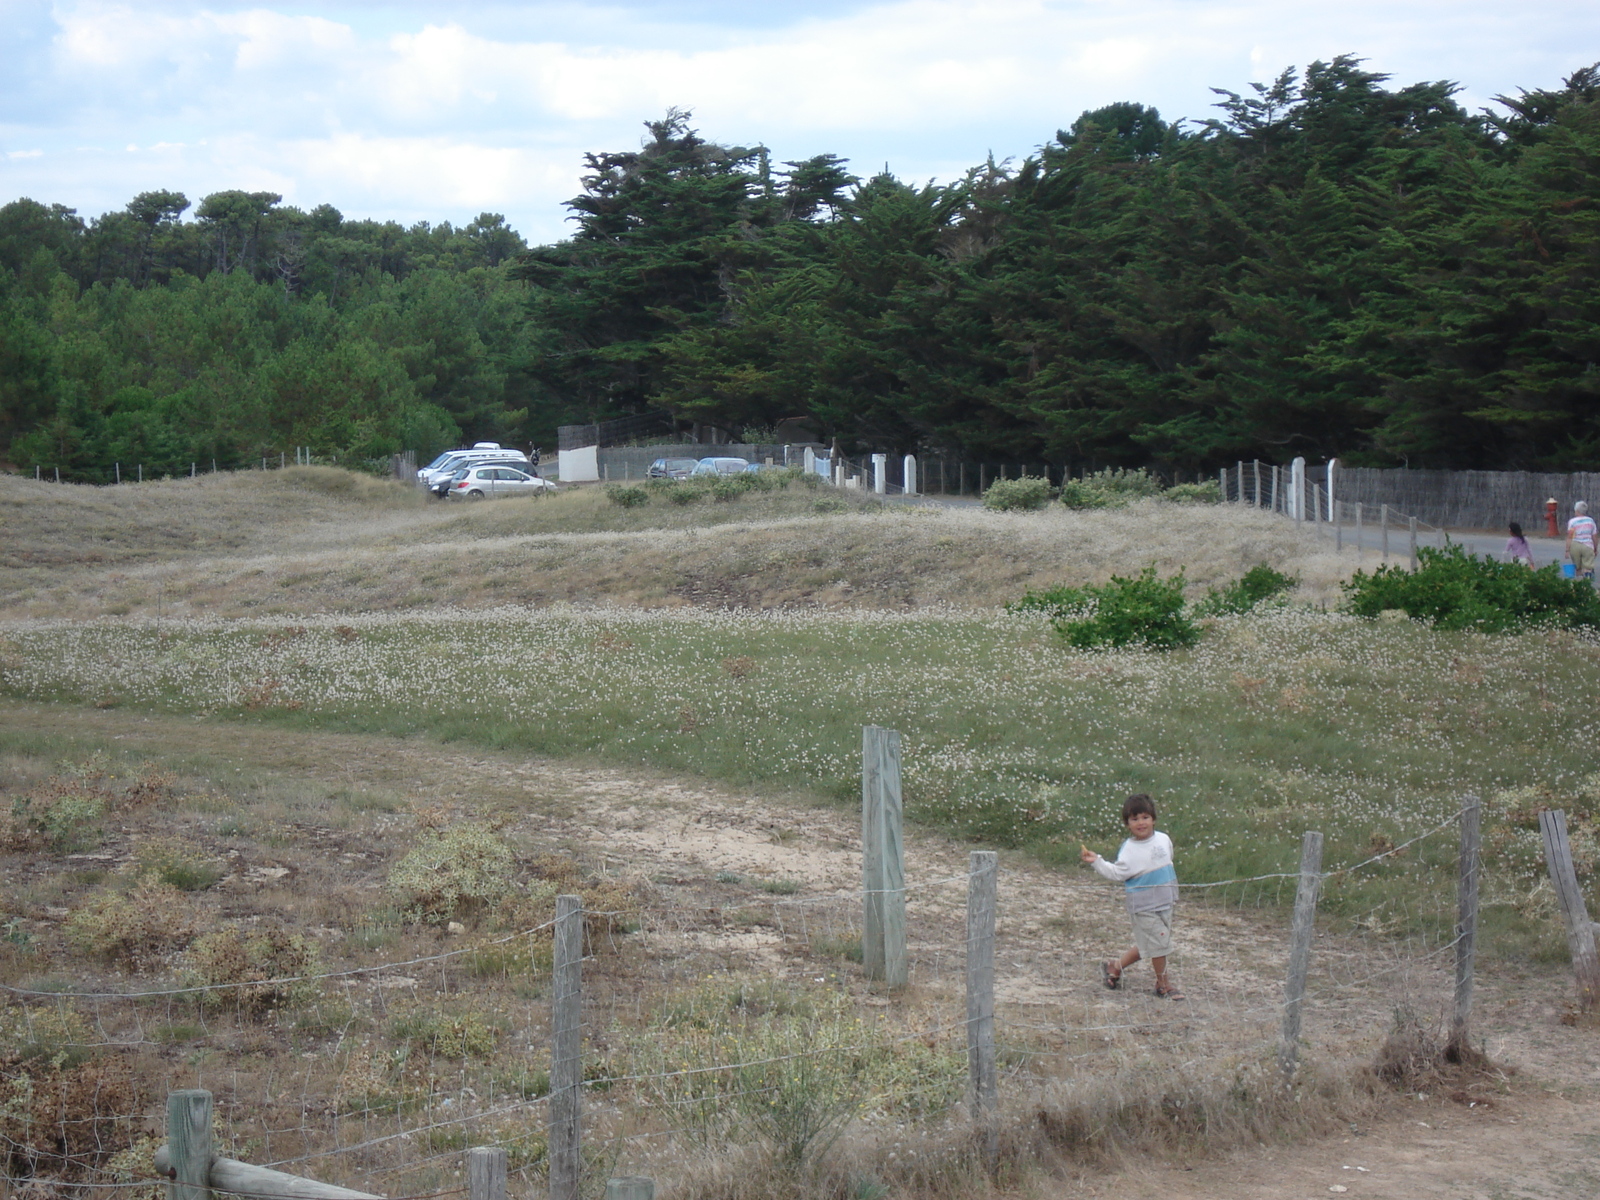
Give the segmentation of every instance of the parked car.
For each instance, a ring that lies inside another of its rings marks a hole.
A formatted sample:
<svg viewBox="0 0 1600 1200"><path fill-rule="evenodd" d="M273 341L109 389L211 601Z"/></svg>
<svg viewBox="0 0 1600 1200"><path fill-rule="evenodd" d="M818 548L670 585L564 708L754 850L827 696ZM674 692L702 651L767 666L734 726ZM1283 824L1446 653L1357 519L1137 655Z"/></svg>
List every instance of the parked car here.
<svg viewBox="0 0 1600 1200"><path fill-rule="evenodd" d="M766 472L775 472L783 469L775 464L763 463L757 463L751 462L744 469L745 472L755 474Z"/></svg>
<svg viewBox="0 0 1600 1200"><path fill-rule="evenodd" d="M446 494L451 499L481 500L487 498L502 498L514 496L537 495L557 490L556 485L525 469L507 465L469 465L459 470L452 480Z"/></svg>
<svg viewBox="0 0 1600 1200"><path fill-rule="evenodd" d="M417 473L418 480L424 486L434 490L438 484L449 479L460 467L476 463L509 461L521 463L526 468L532 469L527 456L513 449L503 447L497 442L480 442L470 448L453 450L442 455Z"/></svg>
<svg viewBox="0 0 1600 1200"><path fill-rule="evenodd" d="M699 460L691 473L693 476L714 475L735 475L744 471L751 465L746 459L738 457L707 457Z"/></svg>
<svg viewBox="0 0 1600 1200"><path fill-rule="evenodd" d="M697 460L690 458L662 458L656 460L647 468L646 477L654 479L684 479L692 474L697 464Z"/></svg>
<svg viewBox="0 0 1600 1200"><path fill-rule="evenodd" d="M472 463L463 463L456 466L449 475L444 476L426 489L439 498L445 498L456 481L471 467L509 467L536 476L540 475L539 469L524 457L511 457L509 458L498 458ZM555 490L555 484L550 484L548 490Z"/></svg>

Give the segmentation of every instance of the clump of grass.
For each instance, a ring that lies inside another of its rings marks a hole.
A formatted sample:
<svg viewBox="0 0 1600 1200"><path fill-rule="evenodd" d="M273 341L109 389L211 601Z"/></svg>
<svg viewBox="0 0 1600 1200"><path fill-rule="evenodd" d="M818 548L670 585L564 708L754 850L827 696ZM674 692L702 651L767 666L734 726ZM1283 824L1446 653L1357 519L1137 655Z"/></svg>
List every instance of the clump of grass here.
<svg viewBox="0 0 1600 1200"><path fill-rule="evenodd" d="M251 1011L300 1005L314 1000L322 989L318 980L306 978L322 970L320 951L312 938L281 928L252 928L230 925L196 939L185 956L184 978L188 986L211 989L202 994L205 1004Z"/></svg>
<svg viewBox="0 0 1600 1200"><path fill-rule="evenodd" d="M800 884L796 880L784 878L767 880L762 881L759 885L761 890L770 894L785 896L797 894L800 890Z"/></svg>
<svg viewBox="0 0 1600 1200"><path fill-rule="evenodd" d="M101 890L70 913L65 925L65 936L74 947L87 954L142 970L164 963L175 951L188 944L199 928L199 919L187 897L177 888L151 875L145 875L127 895L113 890Z"/></svg>
<svg viewBox="0 0 1600 1200"><path fill-rule="evenodd" d="M208 889L222 877L222 869L212 860L196 852L191 844L176 838L153 838L140 844L136 853L136 859L143 873L153 876L162 882L185 892L202 891Z"/></svg>
<svg viewBox="0 0 1600 1200"><path fill-rule="evenodd" d="M493 1054L499 1039L499 1031L478 1012L443 1012L432 1009L414 1009L391 1021L390 1033L394 1039L410 1043L430 1055L448 1059L487 1058Z"/></svg>

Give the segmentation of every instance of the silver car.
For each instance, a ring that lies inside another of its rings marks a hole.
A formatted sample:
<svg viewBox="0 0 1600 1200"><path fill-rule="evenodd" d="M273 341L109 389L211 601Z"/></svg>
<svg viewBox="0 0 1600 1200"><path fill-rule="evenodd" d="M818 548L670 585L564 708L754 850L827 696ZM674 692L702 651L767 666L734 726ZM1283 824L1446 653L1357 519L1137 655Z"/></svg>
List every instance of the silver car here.
<svg viewBox="0 0 1600 1200"><path fill-rule="evenodd" d="M746 459L738 457L713 457L701 458L692 471L692 476L715 475L736 475L746 470L751 465Z"/></svg>
<svg viewBox="0 0 1600 1200"><path fill-rule="evenodd" d="M474 500L525 495L539 495L557 490L557 486L526 469L504 465L462 467L453 478L446 493L447 498Z"/></svg>

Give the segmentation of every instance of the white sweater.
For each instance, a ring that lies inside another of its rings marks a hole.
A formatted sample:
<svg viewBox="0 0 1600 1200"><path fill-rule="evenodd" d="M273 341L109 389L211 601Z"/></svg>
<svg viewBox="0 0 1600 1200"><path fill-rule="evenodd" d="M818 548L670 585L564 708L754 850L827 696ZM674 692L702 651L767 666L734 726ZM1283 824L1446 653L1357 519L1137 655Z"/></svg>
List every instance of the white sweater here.
<svg viewBox="0 0 1600 1200"><path fill-rule="evenodd" d="M1177 899L1177 884L1171 839L1164 833L1158 830L1142 841L1130 837L1123 842L1114 863L1097 856L1091 864L1097 873L1108 879L1124 882L1126 907L1130 914L1173 907Z"/></svg>

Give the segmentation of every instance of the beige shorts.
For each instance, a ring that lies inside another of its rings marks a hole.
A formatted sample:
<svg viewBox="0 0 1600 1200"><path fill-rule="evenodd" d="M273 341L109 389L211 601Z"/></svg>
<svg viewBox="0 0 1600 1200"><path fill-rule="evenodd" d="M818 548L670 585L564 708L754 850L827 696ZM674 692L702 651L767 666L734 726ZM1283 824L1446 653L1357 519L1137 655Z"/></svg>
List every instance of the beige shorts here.
<svg viewBox="0 0 1600 1200"><path fill-rule="evenodd" d="M1132 918L1135 947L1143 959L1168 956L1171 949L1171 907L1157 910L1133 913Z"/></svg>
<svg viewBox="0 0 1600 1200"><path fill-rule="evenodd" d="M1594 549L1585 542L1574 539L1569 548L1569 555L1576 572L1580 574L1594 569L1596 555Z"/></svg>

